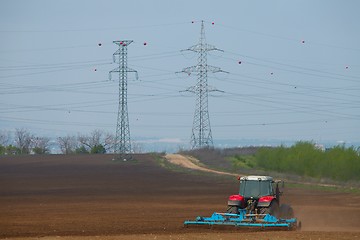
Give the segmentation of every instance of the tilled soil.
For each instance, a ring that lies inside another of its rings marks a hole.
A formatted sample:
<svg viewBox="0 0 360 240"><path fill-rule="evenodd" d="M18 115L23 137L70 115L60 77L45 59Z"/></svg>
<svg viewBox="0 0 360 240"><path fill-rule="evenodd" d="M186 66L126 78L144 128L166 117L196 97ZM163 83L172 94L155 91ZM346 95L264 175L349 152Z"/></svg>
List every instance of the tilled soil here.
<svg viewBox="0 0 360 240"><path fill-rule="evenodd" d="M194 170L170 170L159 165L154 155L136 155L134 161L112 161L113 155L57 155L0 157L0 238L25 238L60 239L91 239L95 237L103 239L250 239L351 239L360 238L360 195L287 188L282 200L292 205L296 215L302 222L302 231L290 231L226 228L183 228L183 221L200 215L209 216L215 211L222 212L226 209L227 197L238 192L238 183L234 177L198 172Z"/></svg>

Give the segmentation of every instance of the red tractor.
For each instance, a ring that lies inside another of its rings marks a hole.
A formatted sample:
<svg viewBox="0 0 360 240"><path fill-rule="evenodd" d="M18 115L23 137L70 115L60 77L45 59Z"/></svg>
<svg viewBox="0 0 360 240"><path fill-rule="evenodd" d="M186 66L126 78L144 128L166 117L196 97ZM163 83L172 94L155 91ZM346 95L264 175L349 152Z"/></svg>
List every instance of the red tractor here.
<svg viewBox="0 0 360 240"><path fill-rule="evenodd" d="M239 214L239 210L246 210L246 214L254 214L260 217L269 214L277 218L286 219L290 219L294 217L293 209L289 205L285 204L280 204L280 197L282 193L279 188L279 184L283 185L283 181L274 181L272 177L266 176L245 176L240 178L240 189L239 194L230 196L228 200L228 206L227 213Z"/></svg>
<svg viewBox="0 0 360 240"><path fill-rule="evenodd" d="M184 221L184 226L195 225L206 225L210 226L217 225L241 227L249 227L272 228L276 227L281 228L287 228L288 230L301 229L301 222L298 222L294 215L293 209L288 205L284 204L280 204L280 197L282 193L279 188L279 184L284 182L278 181L274 181L272 177L266 176L248 176L239 178L240 182L240 189L239 194L230 196L228 200L228 208L226 213L221 213L215 212L209 217L198 216L195 220L188 220Z"/></svg>

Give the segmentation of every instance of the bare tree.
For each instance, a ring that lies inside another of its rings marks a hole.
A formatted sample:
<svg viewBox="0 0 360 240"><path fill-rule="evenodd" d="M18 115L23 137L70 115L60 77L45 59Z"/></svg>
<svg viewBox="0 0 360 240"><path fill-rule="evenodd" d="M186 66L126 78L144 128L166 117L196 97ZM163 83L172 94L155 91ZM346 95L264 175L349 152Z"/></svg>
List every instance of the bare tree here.
<svg viewBox="0 0 360 240"><path fill-rule="evenodd" d="M114 147L115 137L113 134L109 133L105 133L104 139L103 141L103 145L106 150L106 152L112 152Z"/></svg>
<svg viewBox="0 0 360 240"><path fill-rule="evenodd" d="M97 145L100 145L101 138L102 134L103 134L101 130L95 130L89 135L78 135L78 141L89 150L93 147Z"/></svg>
<svg viewBox="0 0 360 240"><path fill-rule="evenodd" d="M32 135L28 130L21 128L23 129L16 129L15 132L15 140L16 146L20 149L20 153L23 154L29 154L32 146L34 135Z"/></svg>
<svg viewBox="0 0 360 240"><path fill-rule="evenodd" d="M75 136L72 136L68 135L64 137L58 137L57 140L59 144L61 151L64 154L70 154L75 153L75 151L78 146L78 144Z"/></svg>
<svg viewBox="0 0 360 240"><path fill-rule="evenodd" d="M34 153L39 154L45 154L49 153L49 145L50 139L46 137L34 137L33 142L33 149Z"/></svg>
<svg viewBox="0 0 360 240"><path fill-rule="evenodd" d="M97 147L102 146L105 150L107 153L113 146L114 141L114 137L113 135L109 133L105 133L104 131L99 129L96 129L93 131L88 135L79 135L78 137L78 141L89 151Z"/></svg>
<svg viewBox="0 0 360 240"><path fill-rule="evenodd" d="M7 146L9 144L11 137L11 135L9 131L1 130L0 133L0 145L5 146Z"/></svg>

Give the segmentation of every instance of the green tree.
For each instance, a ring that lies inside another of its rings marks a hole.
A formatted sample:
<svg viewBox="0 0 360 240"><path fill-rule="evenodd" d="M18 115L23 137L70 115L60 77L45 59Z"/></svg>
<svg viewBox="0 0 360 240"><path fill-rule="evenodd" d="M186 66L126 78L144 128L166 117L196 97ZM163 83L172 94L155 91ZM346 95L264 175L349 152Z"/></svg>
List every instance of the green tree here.
<svg viewBox="0 0 360 240"><path fill-rule="evenodd" d="M256 160L258 166L266 170L291 173L297 174L302 176L306 176L318 178L329 178L342 181L356 180L360 180L360 157L357 149L354 147L347 148L343 145L334 147L326 151L323 151L317 147L313 142L297 142L296 144L289 148L282 146L274 148L263 148L259 150L255 156Z"/></svg>
<svg viewBox="0 0 360 240"><path fill-rule="evenodd" d="M38 147L35 147L31 150L36 154L48 154L49 153L48 149L46 149Z"/></svg>
<svg viewBox="0 0 360 240"><path fill-rule="evenodd" d="M90 152L84 147L86 146L82 146L78 148L76 148L75 153L78 154L87 154Z"/></svg>
<svg viewBox="0 0 360 240"><path fill-rule="evenodd" d="M6 147L6 153L4 154L9 155L17 155L21 154L21 150L17 147L12 145L10 145Z"/></svg>
<svg viewBox="0 0 360 240"><path fill-rule="evenodd" d="M90 153L93 154L105 154L106 152L106 150L103 145L99 144L101 145L96 145L92 147Z"/></svg>
<svg viewBox="0 0 360 240"><path fill-rule="evenodd" d="M0 155L5 155L6 151L6 147L2 145L0 145Z"/></svg>

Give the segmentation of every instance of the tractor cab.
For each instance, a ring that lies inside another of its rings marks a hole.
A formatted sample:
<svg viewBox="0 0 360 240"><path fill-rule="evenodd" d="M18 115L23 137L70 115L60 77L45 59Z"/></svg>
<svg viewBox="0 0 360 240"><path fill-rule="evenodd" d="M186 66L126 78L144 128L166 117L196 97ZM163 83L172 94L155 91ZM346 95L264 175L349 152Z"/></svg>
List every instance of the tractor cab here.
<svg viewBox="0 0 360 240"><path fill-rule="evenodd" d="M279 181L274 181L272 177L266 176L246 176L239 178L240 184L239 194L233 195L229 197L228 202L228 212L233 213L238 213L240 209L245 209L249 212L256 213L262 213L272 211L270 212L276 215L279 212L280 198L281 193L279 189Z"/></svg>
<svg viewBox="0 0 360 240"><path fill-rule="evenodd" d="M260 197L267 196L274 196L276 191L276 185L278 185L274 182L272 177L264 176L249 176L247 177L241 177L240 180L240 188L239 195L243 196L246 199L259 199Z"/></svg>

